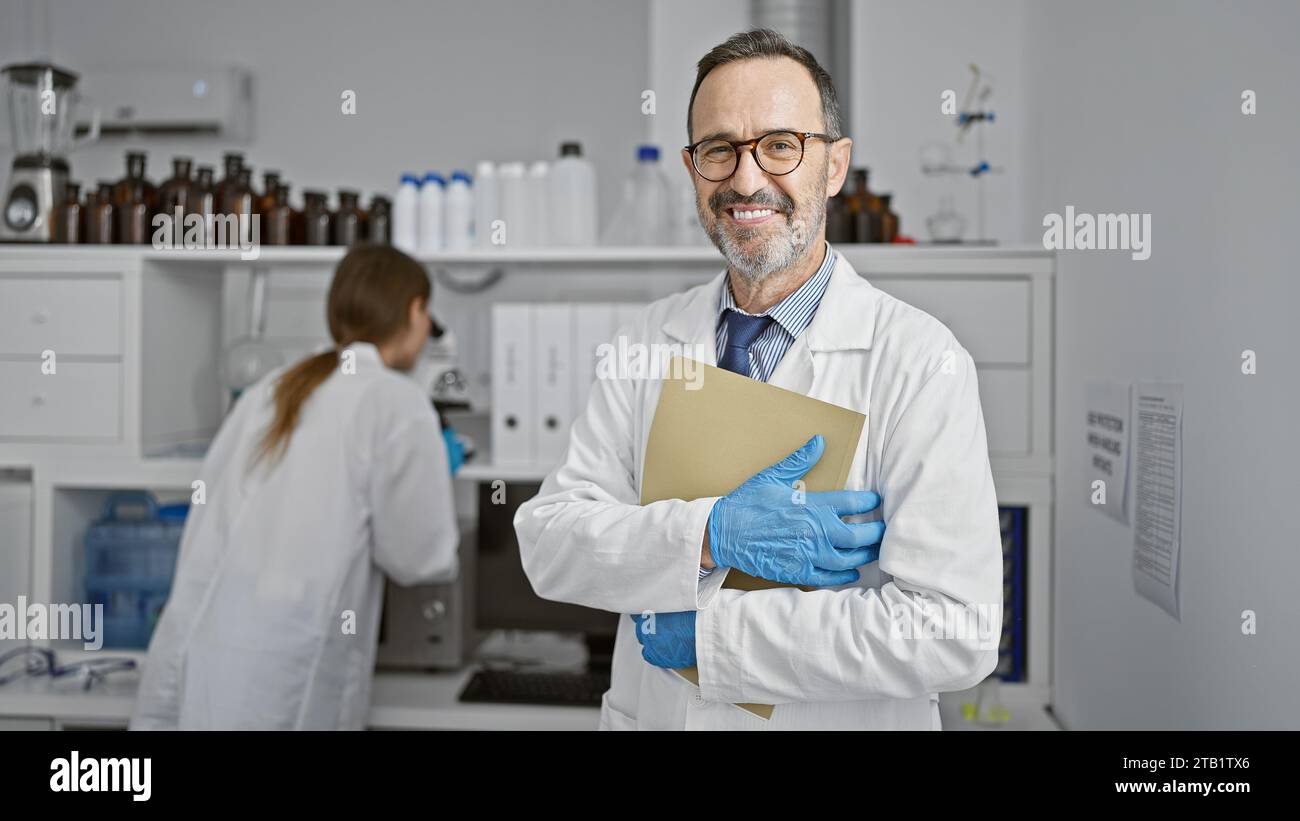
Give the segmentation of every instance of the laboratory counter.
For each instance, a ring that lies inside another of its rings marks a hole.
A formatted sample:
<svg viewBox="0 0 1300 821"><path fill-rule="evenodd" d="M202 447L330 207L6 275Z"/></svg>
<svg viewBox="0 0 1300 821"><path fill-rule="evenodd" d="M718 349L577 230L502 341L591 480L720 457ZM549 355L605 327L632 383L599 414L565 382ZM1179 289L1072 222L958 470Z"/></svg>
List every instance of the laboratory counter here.
<svg viewBox="0 0 1300 821"><path fill-rule="evenodd" d="M459 702L458 695L476 668L444 673L378 672L375 678L368 728L379 730L534 730L577 731L598 729L599 710L594 707L537 706ZM132 712L138 680L133 677L103 681L87 693L78 687L55 685L45 678L19 679L0 688L0 731L27 729L124 729ZM1003 722L979 725L962 718L962 705L974 701L975 690L943 694L940 701L944 730L1006 729L1011 730L1060 730L1050 711L1012 689L1002 690L1008 714Z"/></svg>
<svg viewBox="0 0 1300 821"><path fill-rule="evenodd" d="M537 706L459 702L458 695L474 671L474 667L448 673L376 672L372 696L372 705L368 726L373 730L595 730L599 720L599 710L594 707ZM92 690L83 692L78 685L54 685L49 678L23 678L0 687L0 730L35 729L124 729L133 710L138 677L122 677L99 682Z"/></svg>

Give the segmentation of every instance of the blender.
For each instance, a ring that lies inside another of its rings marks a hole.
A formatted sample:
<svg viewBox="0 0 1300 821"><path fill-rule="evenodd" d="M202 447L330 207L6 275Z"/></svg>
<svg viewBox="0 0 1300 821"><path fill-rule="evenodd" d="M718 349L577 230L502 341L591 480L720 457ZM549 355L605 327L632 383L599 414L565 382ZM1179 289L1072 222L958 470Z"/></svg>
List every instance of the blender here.
<svg viewBox="0 0 1300 821"><path fill-rule="evenodd" d="M33 242L50 242L53 238L51 215L55 206L62 200L69 170L66 154L74 148L94 140L99 136L100 120L98 111L94 111L88 135L74 139L75 110L81 99L74 89L78 79L76 74L47 63L12 64L0 71L7 85L8 112L15 155L0 214L0 241Z"/></svg>

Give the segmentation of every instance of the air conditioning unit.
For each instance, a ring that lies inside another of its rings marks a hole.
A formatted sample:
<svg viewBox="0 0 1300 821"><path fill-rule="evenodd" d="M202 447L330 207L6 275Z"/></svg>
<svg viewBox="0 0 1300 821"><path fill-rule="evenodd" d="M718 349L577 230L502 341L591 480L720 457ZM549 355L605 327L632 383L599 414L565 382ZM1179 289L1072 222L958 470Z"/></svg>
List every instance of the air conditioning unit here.
<svg viewBox="0 0 1300 821"><path fill-rule="evenodd" d="M252 75L246 70L235 68L153 67L147 68L88 70L82 74L80 89L86 99L77 124L78 134L89 130L91 108L101 112L101 139L117 135L144 136L216 136L232 142L246 142L252 138Z"/></svg>

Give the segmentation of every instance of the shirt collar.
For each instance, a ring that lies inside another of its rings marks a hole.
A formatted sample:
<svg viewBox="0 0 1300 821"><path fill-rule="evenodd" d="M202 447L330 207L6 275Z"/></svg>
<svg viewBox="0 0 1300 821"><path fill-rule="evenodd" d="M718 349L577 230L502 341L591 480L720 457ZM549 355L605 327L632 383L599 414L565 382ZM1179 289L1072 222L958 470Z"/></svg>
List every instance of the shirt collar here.
<svg viewBox="0 0 1300 821"><path fill-rule="evenodd" d="M821 299L825 292L835 265L836 255L830 244L826 241L824 258L816 273L797 289L761 315L769 316L793 338L797 338L811 323ZM728 309L743 313L747 313L736 306L732 292L729 273L723 277L721 297L718 310L718 320L722 321Z"/></svg>
<svg viewBox="0 0 1300 821"><path fill-rule="evenodd" d="M358 341L352 343L342 350L350 350L355 352L358 359L364 359L369 361L382 363L382 358L378 350L377 346L372 343L363 341Z"/></svg>

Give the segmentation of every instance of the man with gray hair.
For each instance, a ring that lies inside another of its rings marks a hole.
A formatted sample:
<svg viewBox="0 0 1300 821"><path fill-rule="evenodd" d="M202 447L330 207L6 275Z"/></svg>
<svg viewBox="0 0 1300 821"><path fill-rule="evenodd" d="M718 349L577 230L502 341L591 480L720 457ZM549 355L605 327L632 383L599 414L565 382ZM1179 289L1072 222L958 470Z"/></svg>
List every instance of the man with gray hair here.
<svg viewBox="0 0 1300 821"><path fill-rule="evenodd" d="M823 455L820 435L723 497L639 503L644 450L662 385L658 379L599 378L573 427L566 457L515 516L523 566L538 595L622 614L600 726L612 729L939 729L937 693L973 687L995 668L1001 624L1002 567L1000 530L974 362L948 329L931 316L871 287L825 240L826 199L841 190L853 145L842 133L834 85L812 54L763 29L736 34L701 58L689 109L683 164L695 187L700 222L728 265L708 283L648 305L622 333L637 346L680 345L717 354L709 364L864 413L868 420L855 450L845 491L795 494L800 479ZM730 569L801 587L744 591L721 586ZM743 702L777 705L768 719L734 706ZM697 666L698 687L672 671Z"/></svg>

